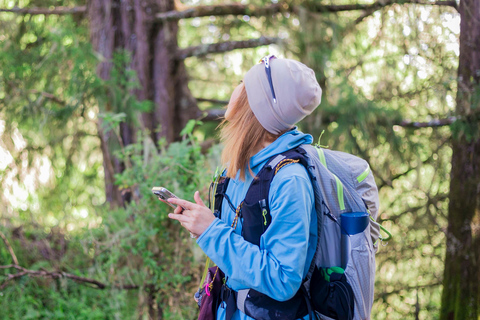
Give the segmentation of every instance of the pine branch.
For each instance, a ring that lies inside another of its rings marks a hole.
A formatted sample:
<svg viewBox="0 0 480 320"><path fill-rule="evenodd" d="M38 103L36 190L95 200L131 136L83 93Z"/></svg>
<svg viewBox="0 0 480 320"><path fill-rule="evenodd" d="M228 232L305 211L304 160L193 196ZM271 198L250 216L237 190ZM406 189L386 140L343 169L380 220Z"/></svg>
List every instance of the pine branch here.
<svg viewBox="0 0 480 320"><path fill-rule="evenodd" d="M58 279L59 278L67 278L83 284L92 284L98 289L103 289L111 287L128 290L141 288L137 285L121 285L117 284L111 285L106 284L91 278L82 277L67 273L63 272L55 272L44 270L30 270L20 266L16 264L10 265L4 265L0 266L0 269L8 269L12 268L18 270L19 272L15 274L6 274L7 279L0 285L0 290L4 289L8 284L9 282L20 278L26 276L52 278Z"/></svg>
<svg viewBox="0 0 480 320"><path fill-rule="evenodd" d="M156 14L156 20L160 22L199 17L213 16L242 15L247 15L252 17L256 17L272 15L283 12L298 13L298 6L290 5L287 1L266 6L243 5L237 3L233 4L206 6L200 6L194 7L181 11L172 11ZM456 1L437 1L413 0L390 0L384 1L380 0L371 4L332 5L324 5L313 3L307 3L303 5L311 12L322 13L331 13L347 11L365 10L366 11L377 10L390 5L397 4L413 4L430 5L447 6L454 7L458 11Z"/></svg>
<svg viewBox="0 0 480 320"><path fill-rule="evenodd" d="M211 44L207 44L185 48L178 51L177 54L177 59L182 60L194 56L199 57L204 56L210 53L219 53L231 51L237 49L253 48L257 47L271 44L280 42L280 38L276 38L264 37L263 36L257 39L252 39L241 41L232 41L222 42Z"/></svg>
<svg viewBox="0 0 480 320"><path fill-rule="evenodd" d="M51 9L49 8L35 8L37 7L29 8L24 8L14 7L10 9L4 9L0 8L0 12L8 12L20 14L24 14L39 15L41 14L46 15L53 14L57 15L78 14L82 14L86 12L86 6L79 6L77 7L55 7Z"/></svg>

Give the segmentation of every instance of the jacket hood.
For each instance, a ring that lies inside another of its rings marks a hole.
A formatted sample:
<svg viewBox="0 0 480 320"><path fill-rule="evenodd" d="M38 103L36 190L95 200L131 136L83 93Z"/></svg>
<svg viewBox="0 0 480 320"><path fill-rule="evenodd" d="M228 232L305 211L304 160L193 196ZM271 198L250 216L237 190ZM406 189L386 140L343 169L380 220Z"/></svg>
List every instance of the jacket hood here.
<svg viewBox="0 0 480 320"><path fill-rule="evenodd" d="M265 162L273 156L297 147L303 144L311 144L313 141L313 137L309 134L305 134L300 131L295 128L285 133L278 138L272 143L268 146L260 151L250 159L250 167L255 173L263 166Z"/></svg>

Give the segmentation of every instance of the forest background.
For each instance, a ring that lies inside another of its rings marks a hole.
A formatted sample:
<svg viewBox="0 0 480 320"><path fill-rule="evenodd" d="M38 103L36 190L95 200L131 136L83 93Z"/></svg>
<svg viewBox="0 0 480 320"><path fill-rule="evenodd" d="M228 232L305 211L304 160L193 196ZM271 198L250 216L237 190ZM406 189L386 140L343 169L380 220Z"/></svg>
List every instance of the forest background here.
<svg viewBox="0 0 480 320"><path fill-rule="evenodd" d="M325 130L320 144L358 155L368 160L378 184L382 208L377 220L394 235L392 240L381 245L376 257L377 271L372 319L478 319L480 300L480 140L479 136L480 90L480 1L293 1L283 2L259 0L225 3L220 1L118 0L75 1L71 0L0 0L0 222L0 319L195 319L198 310L192 298L200 280L205 257L187 233L165 216L170 210L151 195L151 186L166 186L181 197L191 200L196 189L207 199L209 183L219 163L221 149L215 129L231 93L245 72L267 53L299 60L313 68L324 91L321 106L298 126L316 138Z"/></svg>

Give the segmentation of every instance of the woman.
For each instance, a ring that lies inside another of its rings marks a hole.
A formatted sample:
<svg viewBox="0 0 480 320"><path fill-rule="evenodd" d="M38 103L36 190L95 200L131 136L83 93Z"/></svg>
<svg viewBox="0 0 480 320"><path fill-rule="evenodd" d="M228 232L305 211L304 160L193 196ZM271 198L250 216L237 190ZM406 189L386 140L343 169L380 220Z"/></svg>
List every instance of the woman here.
<svg viewBox="0 0 480 320"><path fill-rule="evenodd" d="M281 168L271 182L268 200L272 222L261 236L259 245L248 242L242 236L241 206L250 185L255 176L274 156L304 144L312 144L312 137L297 130L295 124L313 111L321 101L321 89L312 70L297 61L267 56L259 64L250 69L232 94L221 129L221 138L225 147L222 154L222 161L227 169L225 175L231 180L226 191L229 201L223 201L220 219L216 217L200 198L198 191L194 195L194 203L179 199L169 199L169 202L185 207L184 212L179 206L169 217L178 221L197 238L197 243L207 255L225 274L226 286L236 292L246 289L253 289L279 302L287 301L286 306L296 295L307 273L314 254L317 239L315 206L312 186L307 170L300 163L292 163ZM217 312L217 319L226 319L227 303L222 303ZM253 319L239 310L235 310L232 319ZM249 314L255 318L274 319L274 316ZM298 318L308 319L308 315L299 314Z"/></svg>

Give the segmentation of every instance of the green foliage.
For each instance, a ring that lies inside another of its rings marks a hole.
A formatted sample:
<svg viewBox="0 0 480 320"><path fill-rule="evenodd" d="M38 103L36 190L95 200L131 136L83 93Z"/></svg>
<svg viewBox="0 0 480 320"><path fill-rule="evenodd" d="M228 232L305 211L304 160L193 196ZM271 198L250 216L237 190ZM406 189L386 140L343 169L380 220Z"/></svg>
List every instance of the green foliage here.
<svg viewBox="0 0 480 320"><path fill-rule="evenodd" d="M165 214L173 210L159 201L151 192L152 186L164 186L180 197L192 201L193 194L196 190L200 190L202 195L207 195L208 179L212 172L198 169L206 167L205 157L201 154L199 145L193 140L185 140L181 142L171 144L166 148L162 147L159 153L153 153L146 159L143 155L145 149L145 141L127 147L126 154L131 160L132 166L116 177L119 185L129 188L142 195L143 200L127 208L127 214L135 218L135 225L138 229L134 238L129 239L128 243L132 245L132 253L141 255L149 277L142 283L151 283L160 289L161 299L165 299L173 293L184 294L185 285L191 288L192 282L186 283L197 275L198 269L193 260L192 251L196 250L187 232L176 222L170 221ZM142 219L138 219L141 214Z"/></svg>
<svg viewBox="0 0 480 320"><path fill-rule="evenodd" d="M205 198L212 172L203 169L209 165L197 142L190 139L160 147L158 152L146 134L138 132L138 143L127 146L118 156L130 164L124 172L116 177L117 184L126 192L132 192L132 200L126 207L113 210L106 207L97 207L98 219L87 228L71 234L68 239L57 233L57 238L67 242L67 246L57 257L41 254L45 251L55 252L53 230L47 234L33 230L20 233L14 247L22 265L29 265L32 270L59 268L78 275L95 279L112 287L104 290L99 290L76 284L70 280L40 280L24 277L8 286L1 293L0 306L5 307L9 315L19 318L38 318L121 319L133 317L135 313L142 313L149 294L153 294L154 303L168 314L167 319L178 319L193 318L197 312L192 297L200 278L202 255L189 235L177 222L169 220L166 214L173 210L150 193L153 186L164 186L179 196L192 201L193 193L198 189ZM114 288L123 285L136 285L141 287L133 293ZM9 253L1 246L0 255L2 264L10 260ZM25 308L18 308L18 304L11 305L12 301L25 304ZM46 239L50 243L46 247L41 245ZM7 278L0 276L0 283Z"/></svg>
<svg viewBox="0 0 480 320"><path fill-rule="evenodd" d="M91 49L87 22L71 16L36 16L1 13L0 62L0 148L3 152L0 167L0 183L3 189L0 216L14 223L38 223L47 229L53 226L72 227L79 217L104 201L101 164L98 149L100 143L96 136L95 107L92 103L101 83L95 73L97 58ZM35 1L36 6L59 4L52 1ZM0 0L0 8L9 7L13 3ZM75 1L64 1L65 5L75 5ZM21 6L29 3L22 1Z"/></svg>
<svg viewBox="0 0 480 320"><path fill-rule="evenodd" d="M454 139L460 140L463 138L468 142L474 142L480 138L480 122L475 116L471 116L466 118L466 120L462 120L456 121L450 126L452 131L452 135Z"/></svg>
<svg viewBox="0 0 480 320"><path fill-rule="evenodd" d="M203 122L193 119L192 119L188 121L185 127L180 133L180 135L184 136L187 135L192 138L192 134L196 125L202 125L203 123Z"/></svg>
<svg viewBox="0 0 480 320"><path fill-rule="evenodd" d="M130 305L128 301L132 301L132 294L124 291L114 290L98 290L79 285L65 280L38 281L26 279L21 281L15 286L3 291L0 300L0 305L3 311L0 315L0 319L96 319L123 319L133 317L134 315L135 306Z"/></svg>
<svg viewBox="0 0 480 320"><path fill-rule="evenodd" d="M122 112L120 113L107 112L99 114L99 117L103 119L101 126L105 133L107 133L119 127L119 126L126 118L126 114Z"/></svg>
<svg viewBox="0 0 480 320"><path fill-rule="evenodd" d="M99 252L95 260L96 267L106 270L114 268L116 273L106 276L109 283L132 282L146 287L153 286L158 293L158 302L163 308L167 305L170 296L177 296L182 302L185 298L189 301L199 274L199 265L193 259L194 243L187 232L176 223L167 218L167 213L173 211L170 207L158 200L151 192L152 186L164 186L182 198L192 200L194 192L199 189L205 195L209 172L197 169L205 167L205 158L200 152L200 147L192 140L186 140L163 147L157 152L153 145L149 145L148 136L138 132L139 142L126 147L123 153L117 154L121 160L129 160L130 165L123 173L116 176L116 182L122 189L131 192L133 201L124 209L110 210L103 215L103 224L99 232L107 234L106 244L94 249ZM177 312L188 312L189 308L177 308ZM146 150L151 150L150 154L145 155ZM189 290L187 295L185 288ZM94 238L98 240L98 235Z"/></svg>

